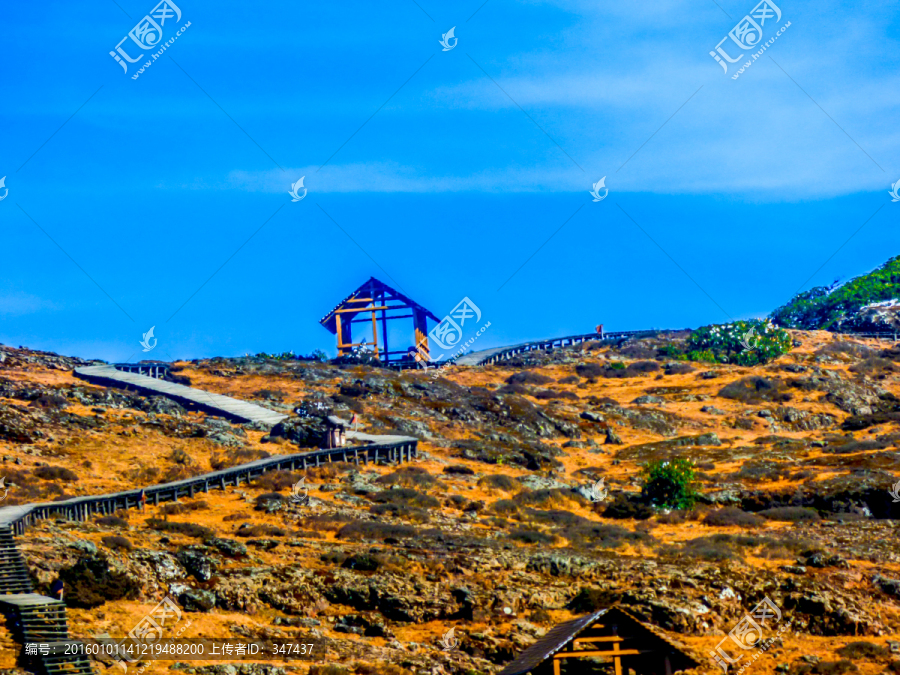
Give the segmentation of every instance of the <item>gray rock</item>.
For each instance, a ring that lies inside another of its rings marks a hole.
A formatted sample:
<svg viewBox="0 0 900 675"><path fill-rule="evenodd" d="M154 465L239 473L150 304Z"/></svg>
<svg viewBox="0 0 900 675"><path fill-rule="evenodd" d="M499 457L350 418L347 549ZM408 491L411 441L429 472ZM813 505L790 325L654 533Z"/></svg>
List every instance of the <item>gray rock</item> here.
<svg viewBox="0 0 900 675"><path fill-rule="evenodd" d="M175 555L176 557L189 574L201 581L209 581L215 573L217 569L216 562L201 552L193 550L184 550Z"/></svg>
<svg viewBox="0 0 900 675"><path fill-rule="evenodd" d="M703 406L700 411L708 414L721 415L726 414L726 411L720 409L713 406Z"/></svg>
<svg viewBox="0 0 900 675"><path fill-rule="evenodd" d="M618 445L623 444L623 440L613 428L609 427L606 432L605 444L614 444Z"/></svg>
<svg viewBox="0 0 900 675"><path fill-rule="evenodd" d="M547 478L533 474L529 474L518 479L521 484L530 490L551 489L569 489L571 486L551 478Z"/></svg>
<svg viewBox="0 0 900 675"><path fill-rule="evenodd" d="M271 539L249 539L247 542L248 545L267 551L271 550L279 546L281 543L280 541Z"/></svg>
<svg viewBox="0 0 900 675"><path fill-rule="evenodd" d="M153 571L155 577L162 581L170 581L184 578L186 574L185 570L177 559L169 553L161 551L136 549L133 554L134 559L149 565Z"/></svg>
<svg viewBox="0 0 900 675"><path fill-rule="evenodd" d="M220 538L211 538L204 543L215 548L222 553L231 557L245 557L248 552L247 547L241 543L232 539Z"/></svg>
<svg viewBox="0 0 900 675"><path fill-rule="evenodd" d="M269 433L269 437L280 437L305 448L321 447L325 443L327 432L327 427L324 419L316 416L300 416L286 419L274 426Z"/></svg>
<svg viewBox="0 0 900 675"><path fill-rule="evenodd" d="M206 612L214 608L216 603L215 594L207 590L193 588L186 585L177 583L169 585L169 593L177 598L185 611L192 612Z"/></svg>
<svg viewBox="0 0 900 675"><path fill-rule="evenodd" d="M778 569L791 574L801 575L806 574L806 567L799 565L787 565L786 566L782 566Z"/></svg>
<svg viewBox="0 0 900 675"><path fill-rule="evenodd" d="M644 395L640 396L633 400L633 403L641 405L648 404L664 405L668 402L661 397L653 395Z"/></svg>
<svg viewBox="0 0 900 675"><path fill-rule="evenodd" d="M78 539L67 543L69 548L75 549L86 553L90 555L96 555L98 551L97 546L90 541Z"/></svg>
<svg viewBox="0 0 900 675"><path fill-rule="evenodd" d="M875 575L873 578L873 584L883 592L896 597L900 597L900 580L887 578L880 575Z"/></svg>
<svg viewBox="0 0 900 675"><path fill-rule="evenodd" d="M585 411L580 414L580 418L593 422L604 422L605 418L601 415L597 413L590 411Z"/></svg>

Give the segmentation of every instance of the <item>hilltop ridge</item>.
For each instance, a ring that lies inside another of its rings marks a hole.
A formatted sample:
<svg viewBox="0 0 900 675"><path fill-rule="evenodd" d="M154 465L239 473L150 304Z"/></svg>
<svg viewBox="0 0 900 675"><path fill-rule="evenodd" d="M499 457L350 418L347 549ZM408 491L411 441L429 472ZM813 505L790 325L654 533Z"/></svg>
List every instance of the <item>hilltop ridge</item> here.
<svg viewBox="0 0 900 675"><path fill-rule="evenodd" d="M793 350L764 366L674 361L667 354L684 352L687 334L579 345L547 352L529 352L490 367L449 367L436 378L428 371L393 371L361 365L240 357L175 364L174 377L193 387L250 401L289 415L300 405L321 406L348 419L354 412L368 434L401 433L419 438L419 459L410 466L360 466L336 463L305 471L269 473L249 485L81 522L44 520L19 540L39 589L63 576L73 635L124 635L167 593L176 599L192 623L184 635L309 638L323 648L313 659L272 664L325 675L432 672L495 672L555 623L618 602L702 656L705 673L719 672L705 656L756 602L767 595L790 617L792 630L752 666L759 672L806 675L810 656L835 665L847 658L865 675L896 667L890 644L900 641L900 557L896 552L898 506L889 493L900 472L900 351L876 340L841 340L826 332L792 331ZM0 454L12 504L118 490L181 478L271 455L299 452L300 446L270 429L229 422L183 408L172 400L95 386L75 379L70 370L85 361L0 346ZM657 509L642 501L642 468L649 462L688 458L697 465L700 502L692 511ZM291 488L302 476L309 487L309 504L291 502ZM461 644L452 653L442 649L440 637L453 626ZM169 663L151 662L149 672L165 672ZM608 494L593 502L600 478Z"/></svg>

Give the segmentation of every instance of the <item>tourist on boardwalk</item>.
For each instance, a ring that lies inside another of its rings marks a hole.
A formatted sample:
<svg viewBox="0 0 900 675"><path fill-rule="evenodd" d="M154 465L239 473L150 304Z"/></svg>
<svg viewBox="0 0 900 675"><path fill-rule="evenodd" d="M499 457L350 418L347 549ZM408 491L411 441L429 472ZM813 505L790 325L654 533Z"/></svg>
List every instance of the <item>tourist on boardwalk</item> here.
<svg viewBox="0 0 900 675"><path fill-rule="evenodd" d="M58 577L51 583L50 589L51 597L60 601L64 600L63 599L64 591L64 585L61 579Z"/></svg>

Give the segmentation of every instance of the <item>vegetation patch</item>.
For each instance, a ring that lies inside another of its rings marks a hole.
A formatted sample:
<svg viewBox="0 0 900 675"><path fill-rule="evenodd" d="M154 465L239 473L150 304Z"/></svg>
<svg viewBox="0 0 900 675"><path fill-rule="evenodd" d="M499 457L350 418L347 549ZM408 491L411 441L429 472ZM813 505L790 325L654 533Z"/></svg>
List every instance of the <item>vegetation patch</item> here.
<svg viewBox="0 0 900 675"><path fill-rule="evenodd" d="M753 528L760 527L765 523L765 519L757 515L747 512L735 507L726 507L709 512L702 520L704 525L723 527L733 526L747 528Z"/></svg>
<svg viewBox="0 0 900 675"><path fill-rule="evenodd" d="M792 399L792 394L786 390L786 385L783 381L776 379L770 379L758 376L750 376L729 384L722 388L718 393L720 397L738 401L748 404L756 404L764 402L785 402Z"/></svg>
<svg viewBox="0 0 900 675"><path fill-rule="evenodd" d="M64 595L66 604L72 607L88 609L125 598L131 599L136 598L141 590L141 584L124 573L111 570L107 558L103 555L83 557L72 566L60 569L59 576L64 586Z"/></svg>
<svg viewBox="0 0 900 675"><path fill-rule="evenodd" d="M759 515L767 519L782 522L812 522L820 520L820 516L816 510L810 508L793 506L785 506L771 508L760 511Z"/></svg>
<svg viewBox="0 0 900 675"><path fill-rule="evenodd" d="M181 534L186 536L204 539L214 536L214 532L210 529L193 523L179 522L172 521L156 518L151 518L146 521L146 527L157 531Z"/></svg>
<svg viewBox="0 0 900 675"><path fill-rule="evenodd" d="M731 363L744 366L753 366L767 363L790 351L792 347L792 339L788 332L776 326L768 319L755 319L747 321L738 321L728 324L706 326L691 333L683 348L673 344L668 345L663 349L666 356L675 359L713 363Z"/></svg>
<svg viewBox="0 0 900 675"><path fill-rule="evenodd" d="M353 540L364 539L388 541L416 536L417 531L414 527L397 524L391 524L374 521L365 521L357 520L344 525L337 533L337 538Z"/></svg>
<svg viewBox="0 0 900 675"><path fill-rule="evenodd" d="M58 480L68 482L74 482L78 481L78 476L72 471L64 467L52 466L40 466L33 469L33 474L39 478L46 480Z"/></svg>
<svg viewBox="0 0 900 675"><path fill-rule="evenodd" d="M658 507L674 509L690 509L697 500L696 483L696 467L690 459L677 458L672 460L652 462L645 466L642 472L643 485L641 494L644 501Z"/></svg>

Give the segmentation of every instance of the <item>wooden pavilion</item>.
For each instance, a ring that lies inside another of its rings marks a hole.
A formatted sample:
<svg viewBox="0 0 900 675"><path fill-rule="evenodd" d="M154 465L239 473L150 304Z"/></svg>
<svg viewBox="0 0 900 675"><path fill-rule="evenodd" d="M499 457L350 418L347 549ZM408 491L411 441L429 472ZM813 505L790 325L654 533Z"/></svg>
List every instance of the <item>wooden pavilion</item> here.
<svg viewBox="0 0 900 675"><path fill-rule="evenodd" d="M375 278L371 278L363 284L320 320L320 324L337 336L338 357L347 354L355 347L372 347L377 358L386 363L411 359L410 348L407 344L401 349L390 349L388 342L388 322L403 319L413 319L413 346L428 360L428 336L427 319L439 323L440 319L431 312L403 294ZM354 341L353 323L371 323L372 341ZM379 340L378 322L381 322L381 335Z"/></svg>
<svg viewBox="0 0 900 675"><path fill-rule="evenodd" d="M617 675L633 670L639 675L671 675L675 672L698 667L701 663L682 648L677 646L656 629L641 622L621 607L610 607L556 626L504 668L498 675L568 675L613 672Z"/></svg>

